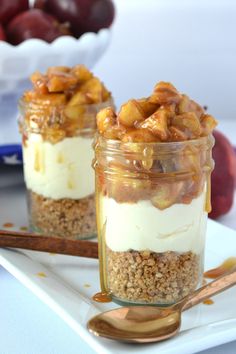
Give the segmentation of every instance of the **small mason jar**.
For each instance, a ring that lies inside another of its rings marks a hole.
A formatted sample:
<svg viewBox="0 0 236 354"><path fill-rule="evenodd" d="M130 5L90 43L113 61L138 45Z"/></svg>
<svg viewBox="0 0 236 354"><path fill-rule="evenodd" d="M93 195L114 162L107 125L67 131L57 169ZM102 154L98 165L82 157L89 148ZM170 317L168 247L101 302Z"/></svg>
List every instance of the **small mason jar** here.
<svg viewBox="0 0 236 354"><path fill-rule="evenodd" d="M212 149L214 142L212 135L189 141L160 143L126 143L116 140L109 140L97 134L94 146L95 150L94 166L96 173L96 198L101 290L118 303L164 305L173 304L194 291L202 283L207 215L211 208L210 203L210 176L213 168Z"/></svg>
<svg viewBox="0 0 236 354"><path fill-rule="evenodd" d="M92 143L96 129L96 114L100 109L112 104L111 100L98 104L76 105L70 107L58 101L57 95L55 105L50 101L41 99L31 102L22 98L19 103L20 118L19 125L22 136L24 175L28 198L29 225L32 231L48 235L56 236L73 239L84 239L96 236L96 225L94 191L94 172L91 166L93 155Z"/></svg>

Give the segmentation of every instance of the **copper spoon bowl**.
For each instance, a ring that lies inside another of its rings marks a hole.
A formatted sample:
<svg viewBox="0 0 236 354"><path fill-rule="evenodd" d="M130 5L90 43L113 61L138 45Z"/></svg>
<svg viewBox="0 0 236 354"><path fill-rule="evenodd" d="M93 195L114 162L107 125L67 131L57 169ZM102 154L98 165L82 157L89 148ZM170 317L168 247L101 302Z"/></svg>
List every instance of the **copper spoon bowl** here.
<svg viewBox="0 0 236 354"><path fill-rule="evenodd" d="M110 339L128 342L141 343L158 342L175 336L179 331L181 324L181 312L200 303L206 299L223 291L231 287L236 284L236 269L234 269L197 290L192 294L187 296L179 302L171 306L167 307L141 306L123 307L102 313L94 317L88 322L87 327L92 334Z"/></svg>

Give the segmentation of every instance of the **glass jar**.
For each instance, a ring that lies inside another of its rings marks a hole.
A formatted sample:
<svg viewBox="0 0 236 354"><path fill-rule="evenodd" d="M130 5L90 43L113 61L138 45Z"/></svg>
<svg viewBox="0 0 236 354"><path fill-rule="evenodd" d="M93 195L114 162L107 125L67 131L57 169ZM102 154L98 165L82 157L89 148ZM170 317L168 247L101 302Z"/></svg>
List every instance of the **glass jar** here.
<svg viewBox="0 0 236 354"><path fill-rule="evenodd" d="M207 214L210 210L210 176L213 168L212 149L214 142L212 135L195 140L179 142L157 143L124 143L114 140L108 140L97 134L94 146L95 150L94 166L96 174L96 197L101 291L111 296L113 301L123 304L148 304L167 305L175 303L195 290L202 282Z"/></svg>
<svg viewBox="0 0 236 354"><path fill-rule="evenodd" d="M28 198L29 225L32 231L48 235L56 236L73 239L84 239L96 236L96 225L94 191L94 172L91 166L93 155L92 143L96 129L96 114L100 109L112 104L112 100L98 104L67 106L59 101L61 95L57 95L55 105L50 101L39 100L35 102L27 102L23 99L20 100L19 105L20 114L19 125L22 136L24 175Z"/></svg>

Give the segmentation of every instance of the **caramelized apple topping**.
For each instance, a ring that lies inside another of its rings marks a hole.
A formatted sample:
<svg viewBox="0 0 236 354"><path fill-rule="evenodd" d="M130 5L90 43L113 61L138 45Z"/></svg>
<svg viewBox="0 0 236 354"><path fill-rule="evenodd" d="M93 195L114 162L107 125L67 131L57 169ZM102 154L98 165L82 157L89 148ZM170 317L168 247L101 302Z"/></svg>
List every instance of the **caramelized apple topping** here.
<svg viewBox="0 0 236 354"><path fill-rule="evenodd" d="M79 93L84 94L87 98L86 102L82 102L82 104L87 103L98 103L103 102L109 98L110 94L103 85L98 78L94 77L92 73L83 65L78 65L72 68L59 66L57 67L49 67L45 75L38 72L36 72L31 76L31 80L34 88L34 92L38 94L39 97L41 94L58 93L62 93L70 98L75 95ZM28 96L28 92L27 91L23 97L27 100ZM75 104L81 104L81 102L77 103L77 100L75 100Z"/></svg>
<svg viewBox="0 0 236 354"><path fill-rule="evenodd" d="M40 132L44 139L54 143L61 140L67 136L72 136L84 128L89 128L96 129L96 115L99 110L109 105L113 104L110 93L101 81L97 78L83 65L78 65L72 68L61 66L53 67L49 67L45 75L39 72L35 72L31 77L33 89L25 92L21 101L24 118L23 119L25 123L28 127L36 129Z"/></svg>
<svg viewBox="0 0 236 354"><path fill-rule="evenodd" d="M209 135L217 124L216 120L210 115L205 113L203 108L198 104L192 100L186 95L179 93L175 87L171 84L166 82L160 82L155 87L153 92L149 98L136 99L132 99L122 105L120 110L117 115L112 109L101 112L97 119L101 122L102 115L104 123L112 114L112 120L109 125L109 133L107 136L107 130L102 126L98 124L98 129L100 133L106 137L108 136L114 139L119 139L125 142L165 142L190 140ZM116 133L120 129L121 134ZM115 134L111 133L114 128Z"/></svg>
<svg viewBox="0 0 236 354"><path fill-rule="evenodd" d="M130 100L121 106L120 111L116 114L113 108L109 107L102 110L97 114L97 128L103 138L121 141L107 141L107 144L118 146L122 150L120 155L110 154L107 160L109 171L107 175L100 171L99 186L101 193L114 199L120 203L135 203L140 200L149 200L158 210L163 210L176 203L189 204L209 187L208 176L211 170L211 139L206 143L207 138L197 142L198 138L208 136L216 126L217 122L211 115L205 113L203 108L184 94L179 93L172 84L160 81L155 87L150 97ZM182 142L186 144L173 144L173 150L163 144L157 146L149 143L164 142Z"/></svg>

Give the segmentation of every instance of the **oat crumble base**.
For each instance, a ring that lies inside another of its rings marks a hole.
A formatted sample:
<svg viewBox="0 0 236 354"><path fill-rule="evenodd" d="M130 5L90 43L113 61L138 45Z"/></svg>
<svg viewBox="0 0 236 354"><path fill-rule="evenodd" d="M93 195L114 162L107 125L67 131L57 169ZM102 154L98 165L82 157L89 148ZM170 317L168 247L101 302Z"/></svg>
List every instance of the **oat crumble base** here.
<svg viewBox="0 0 236 354"><path fill-rule="evenodd" d="M85 198L79 200L75 200L67 198L63 199L55 200L51 198L47 198L43 196L28 190L28 196L29 210L31 210L30 219L31 228L35 231L52 236L56 236L73 239L81 239L90 238L96 236L96 224L94 195L91 195Z"/></svg>
<svg viewBox="0 0 236 354"><path fill-rule="evenodd" d="M132 250L125 252L115 252L107 247L107 281L109 290L114 298L118 300L137 303L162 304L170 304L178 301L195 290L200 281L201 267L201 257L190 251L185 253L180 254L173 252L158 253L146 251L136 251Z"/></svg>

